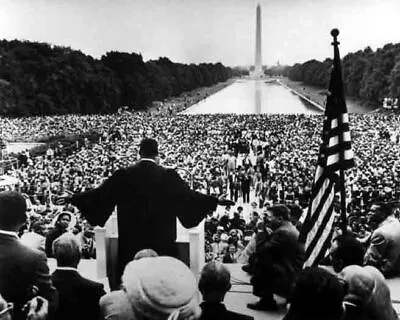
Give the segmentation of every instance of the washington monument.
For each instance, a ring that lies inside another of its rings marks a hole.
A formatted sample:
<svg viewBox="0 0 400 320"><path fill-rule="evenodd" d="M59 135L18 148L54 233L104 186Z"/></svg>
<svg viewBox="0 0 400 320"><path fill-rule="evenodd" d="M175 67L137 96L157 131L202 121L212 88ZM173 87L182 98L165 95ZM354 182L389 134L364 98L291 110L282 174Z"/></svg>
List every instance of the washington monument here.
<svg viewBox="0 0 400 320"><path fill-rule="evenodd" d="M262 45L261 24L261 9L260 4L257 5L256 14L256 38L255 59L255 63L253 76L257 77L261 77L263 75L262 64Z"/></svg>

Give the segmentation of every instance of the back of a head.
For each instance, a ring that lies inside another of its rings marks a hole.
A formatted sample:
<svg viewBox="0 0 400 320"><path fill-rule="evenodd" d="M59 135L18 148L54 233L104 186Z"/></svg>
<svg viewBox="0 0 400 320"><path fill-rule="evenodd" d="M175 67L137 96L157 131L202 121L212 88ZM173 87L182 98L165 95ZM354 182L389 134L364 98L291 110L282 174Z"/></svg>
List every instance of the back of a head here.
<svg viewBox="0 0 400 320"><path fill-rule="evenodd" d="M354 236L350 235L341 235L336 237L334 241L337 245L332 255L332 260L335 271L338 272L347 266L352 265L363 265L365 250L361 242L357 240Z"/></svg>
<svg viewBox="0 0 400 320"><path fill-rule="evenodd" d="M197 298L197 286L195 277L188 267L182 262L172 257L164 256L130 261L125 268L122 278L123 287L134 312L137 318L144 319L162 320L170 318L179 319L187 319L191 317L199 315L199 310Z"/></svg>
<svg viewBox="0 0 400 320"><path fill-rule="evenodd" d="M284 205L278 204L277 205L271 206L268 210L272 212L273 213L275 217L281 217L283 220L288 221L290 218L290 211L288 207Z"/></svg>
<svg viewBox="0 0 400 320"><path fill-rule="evenodd" d="M199 289L202 294L205 301L212 300L217 300L222 301L226 293L230 290L231 286L230 281L230 272L221 262L213 261L206 264L203 268L200 276L199 283Z"/></svg>
<svg viewBox="0 0 400 320"><path fill-rule="evenodd" d="M138 251L135 255L133 260L139 260L145 258L157 257L158 256L157 252L152 249L143 249L139 251Z"/></svg>
<svg viewBox="0 0 400 320"><path fill-rule="evenodd" d="M295 282L291 298L291 303L289 311L285 319L288 320L317 320L321 319L334 320L338 320L342 319L343 313L343 300L346 293L346 286L340 281L338 277L321 268L313 267L309 267L302 270Z"/></svg>
<svg viewBox="0 0 400 320"><path fill-rule="evenodd" d="M26 202L22 195L17 192L13 191L6 191L4 192L0 192L0 229L11 231L17 231L21 225L25 222L27 218L26 213Z"/></svg>
<svg viewBox="0 0 400 320"><path fill-rule="evenodd" d="M36 233L41 234L43 231L44 226L42 222L40 221L35 221L32 225L32 231Z"/></svg>
<svg viewBox="0 0 400 320"><path fill-rule="evenodd" d="M151 138L144 138L140 143L140 148L139 153L142 158L155 158L158 154L158 144L156 140Z"/></svg>
<svg viewBox="0 0 400 320"><path fill-rule="evenodd" d="M300 218L302 216L303 212L302 208L298 205L294 204L290 205L289 206L290 212L290 216L291 216L293 221L297 222Z"/></svg>
<svg viewBox="0 0 400 320"><path fill-rule="evenodd" d="M348 285L348 291L344 301L351 303L359 308L358 313L361 319L391 320L398 319L397 315L393 307L391 297L390 290L383 275L375 267L369 266L362 267L360 266L352 265L343 269L340 275L346 282Z"/></svg>
<svg viewBox="0 0 400 320"><path fill-rule="evenodd" d="M81 254L81 250L79 241L76 236L70 233L65 233L61 235L61 236L54 240L53 245L52 243L53 254L57 261L57 265L61 267L77 267L80 260Z"/></svg>

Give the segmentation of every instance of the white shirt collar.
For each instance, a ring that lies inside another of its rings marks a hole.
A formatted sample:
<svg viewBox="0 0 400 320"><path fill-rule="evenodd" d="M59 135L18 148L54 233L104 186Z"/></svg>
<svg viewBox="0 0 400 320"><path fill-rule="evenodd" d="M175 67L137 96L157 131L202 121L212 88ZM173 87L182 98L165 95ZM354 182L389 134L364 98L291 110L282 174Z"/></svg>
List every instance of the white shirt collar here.
<svg viewBox="0 0 400 320"><path fill-rule="evenodd" d="M2 230L0 228L0 234L9 235L14 237L18 239L19 239L17 232Z"/></svg>
<svg viewBox="0 0 400 320"><path fill-rule="evenodd" d="M149 161L155 163L156 163L154 159L148 158L142 158L139 160L144 161Z"/></svg>
<svg viewBox="0 0 400 320"><path fill-rule="evenodd" d="M66 270L79 272L78 271L76 268L72 267L62 267L58 266L57 265L56 270Z"/></svg>

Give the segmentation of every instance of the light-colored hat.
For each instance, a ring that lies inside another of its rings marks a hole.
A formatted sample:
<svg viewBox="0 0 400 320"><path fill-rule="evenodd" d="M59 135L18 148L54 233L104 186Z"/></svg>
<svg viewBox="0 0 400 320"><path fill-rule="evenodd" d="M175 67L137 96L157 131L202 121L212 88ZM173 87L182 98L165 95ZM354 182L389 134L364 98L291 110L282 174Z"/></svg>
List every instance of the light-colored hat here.
<svg viewBox="0 0 400 320"><path fill-rule="evenodd" d="M197 299L197 285L195 277L187 266L182 262L174 258L165 256L147 259L134 260L127 265L122 276L122 282L129 300L135 313L140 319L142 317L156 320L188 318L193 315L197 315L200 313Z"/></svg>

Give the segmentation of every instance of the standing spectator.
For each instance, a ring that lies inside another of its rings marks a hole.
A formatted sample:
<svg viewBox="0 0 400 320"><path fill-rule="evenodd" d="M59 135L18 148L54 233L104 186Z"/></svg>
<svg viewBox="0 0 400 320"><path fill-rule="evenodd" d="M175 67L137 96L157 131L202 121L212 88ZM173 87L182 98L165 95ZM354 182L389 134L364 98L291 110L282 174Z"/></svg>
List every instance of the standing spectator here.
<svg viewBox="0 0 400 320"><path fill-rule="evenodd" d="M45 254L37 250L32 249L22 244L17 235L17 230L26 222L26 203L24 198L18 192L1 192L0 197L0 292L7 301L14 303L14 320L26 320L22 312L22 308L28 301L32 299L32 290L37 287L37 294L48 300L49 304L49 319L53 319L55 311L57 307L58 298L56 289L53 287Z"/></svg>
<svg viewBox="0 0 400 320"><path fill-rule="evenodd" d="M81 256L80 244L77 238L72 234L66 233L54 240L53 245L54 256L57 261L57 267L52 276L53 282L59 293L59 305L56 314L56 320L63 320L78 319L87 320L99 320L100 314L99 303L101 296L105 294L102 284L92 281L81 276L77 269Z"/></svg>
<svg viewBox="0 0 400 320"><path fill-rule="evenodd" d="M242 178L241 183L241 189L243 197L243 203L249 203L250 201L250 188L251 180L250 176L246 173L245 173Z"/></svg>

